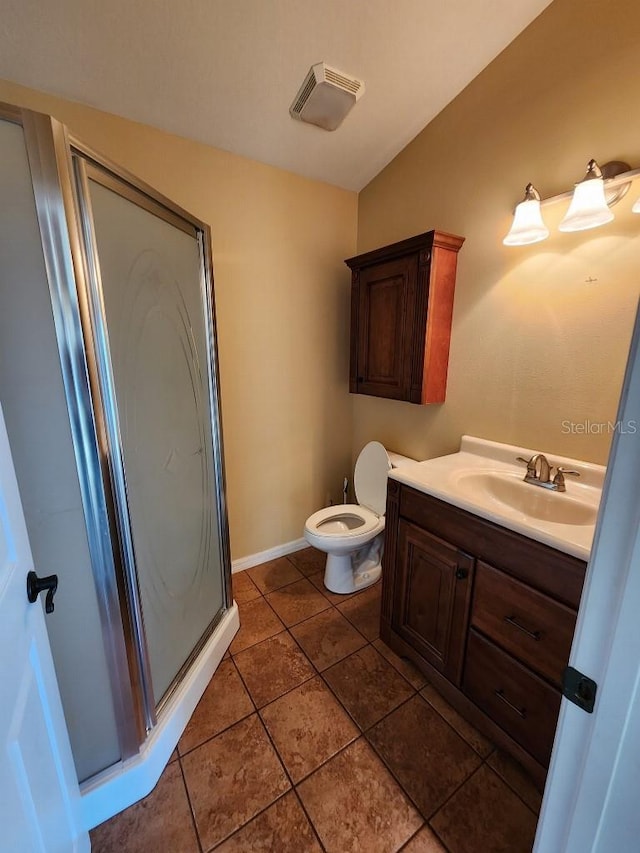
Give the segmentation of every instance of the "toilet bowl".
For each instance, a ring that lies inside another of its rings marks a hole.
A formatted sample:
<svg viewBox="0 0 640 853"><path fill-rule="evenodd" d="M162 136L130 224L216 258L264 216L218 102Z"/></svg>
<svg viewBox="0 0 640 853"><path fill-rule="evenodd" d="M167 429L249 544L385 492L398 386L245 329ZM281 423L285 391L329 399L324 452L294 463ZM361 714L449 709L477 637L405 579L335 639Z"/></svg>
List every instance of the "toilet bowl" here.
<svg viewBox="0 0 640 853"><path fill-rule="evenodd" d="M374 584L380 578L385 521L384 517L386 498L387 474L392 467L412 460L386 451L381 443L373 440L364 447L357 459L354 472L354 487L357 504L348 504L326 507L312 514L305 523L304 536L309 545L327 553L324 581L325 588L335 593L348 594Z"/></svg>

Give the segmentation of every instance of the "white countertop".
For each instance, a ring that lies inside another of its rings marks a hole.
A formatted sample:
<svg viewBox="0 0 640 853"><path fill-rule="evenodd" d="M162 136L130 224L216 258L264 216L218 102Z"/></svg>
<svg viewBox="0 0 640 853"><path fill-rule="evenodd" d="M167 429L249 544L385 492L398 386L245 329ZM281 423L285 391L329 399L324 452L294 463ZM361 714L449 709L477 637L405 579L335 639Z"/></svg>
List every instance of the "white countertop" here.
<svg viewBox="0 0 640 853"><path fill-rule="evenodd" d="M589 560L595 527L595 520L601 497L606 467L550 453L509 445L463 435L459 452L421 462L409 463L389 471L389 477L457 507L581 559ZM579 472L580 478L566 477L566 492L559 493L523 482L526 466L516 461L517 455L528 459L538 452L543 452L554 469L552 477L558 466ZM582 515L590 520L584 523L564 523L555 517L564 515L581 520ZM498 496L486 487L486 483L499 485ZM523 511L522 506L530 507L533 514Z"/></svg>

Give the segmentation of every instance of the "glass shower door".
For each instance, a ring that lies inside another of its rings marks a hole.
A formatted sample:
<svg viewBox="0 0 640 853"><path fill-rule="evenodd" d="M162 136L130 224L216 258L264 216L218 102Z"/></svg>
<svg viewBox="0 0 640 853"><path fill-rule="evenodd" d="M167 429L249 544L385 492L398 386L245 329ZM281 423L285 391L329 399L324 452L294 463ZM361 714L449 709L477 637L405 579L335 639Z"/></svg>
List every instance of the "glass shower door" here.
<svg viewBox="0 0 640 853"><path fill-rule="evenodd" d="M146 673L146 701L157 709L205 641L226 608L224 556L226 529L223 500L213 332L203 232L192 222L102 168L76 157L85 241L92 260L89 276L96 350L101 363L103 398L120 524L119 529L130 596L137 611L142 673Z"/></svg>

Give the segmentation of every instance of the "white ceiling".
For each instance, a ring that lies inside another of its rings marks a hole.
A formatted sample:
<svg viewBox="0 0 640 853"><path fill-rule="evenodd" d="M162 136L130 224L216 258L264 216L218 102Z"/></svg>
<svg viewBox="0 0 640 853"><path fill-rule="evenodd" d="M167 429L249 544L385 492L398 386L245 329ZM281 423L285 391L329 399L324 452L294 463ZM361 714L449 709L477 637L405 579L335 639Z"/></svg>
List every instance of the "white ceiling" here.
<svg viewBox="0 0 640 853"><path fill-rule="evenodd" d="M452 99L549 4L550 0L241 0L0 0L0 76L5 78L301 174L354 190L360 190ZM287 111L310 65L321 60L364 81L367 90L340 128L332 133L292 120Z"/></svg>

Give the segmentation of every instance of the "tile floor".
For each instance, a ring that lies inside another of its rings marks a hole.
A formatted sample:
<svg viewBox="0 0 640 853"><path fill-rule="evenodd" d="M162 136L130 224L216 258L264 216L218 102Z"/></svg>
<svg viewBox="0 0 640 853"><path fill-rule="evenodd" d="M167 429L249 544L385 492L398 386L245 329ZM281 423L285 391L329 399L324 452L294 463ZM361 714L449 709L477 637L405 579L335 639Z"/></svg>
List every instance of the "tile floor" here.
<svg viewBox="0 0 640 853"><path fill-rule="evenodd" d="M156 788L147 798L91 832L94 853L209 853L250 853L269 850L278 853L396 853L530 853L541 797L523 770L457 714L410 663L399 658L379 640L380 584L353 596L337 596L323 589L324 555L309 548L235 575L232 581L241 616L241 629L202 698Z"/></svg>

